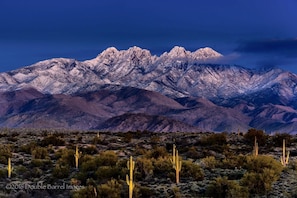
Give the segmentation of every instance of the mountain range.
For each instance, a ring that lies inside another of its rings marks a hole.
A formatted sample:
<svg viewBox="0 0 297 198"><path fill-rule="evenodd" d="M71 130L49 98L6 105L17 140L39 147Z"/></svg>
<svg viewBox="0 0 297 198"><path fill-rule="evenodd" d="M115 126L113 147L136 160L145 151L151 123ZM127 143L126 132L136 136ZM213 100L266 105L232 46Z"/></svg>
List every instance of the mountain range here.
<svg viewBox="0 0 297 198"><path fill-rule="evenodd" d="M245 131L251 128L262 129L269 133L282 132L297 133L297 75L277 68L263 69L253 69L235 65L219 64L224 62L224 56L208 47L192 52L177 46L159 56L152 55L148 50L137 47L132 47L126 50L118 50L113 47L106 49L95 58L87 61L79 61L72 59L56 58L39 62L30 66L7 72L0 73L0 126L5 127L46 128L95 129L109 131L121 131L138 130L161 131L213 131L217 132L228 131Z"/></svg>

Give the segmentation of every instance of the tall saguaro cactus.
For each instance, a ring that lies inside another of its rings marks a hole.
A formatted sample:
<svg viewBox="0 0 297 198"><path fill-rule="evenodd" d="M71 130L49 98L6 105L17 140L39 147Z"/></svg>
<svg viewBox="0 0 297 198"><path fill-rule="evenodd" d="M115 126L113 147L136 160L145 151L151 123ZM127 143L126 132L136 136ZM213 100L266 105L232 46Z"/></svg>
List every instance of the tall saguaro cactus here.
<svg viewBox="0 0 297 198"><path fill-rule="evenodd" d="M290 153L291 152L287 151L287 155L286 157L286 152L285 139L283 139L283 152L281 158L281 162L283 166L286 166L288 164L289 160L289 155Z"/></svg>
<svg viewBox="0 0 297 198"><path fill-rule="evenodd" d="M8 178L11 178L11 174L13 170L13 168L11 164L11 159L9 156L8 160L8 164L7 168L8 172Z"/></svg>
<svg viewBox="0 0 297 198"><path fill-rule="evenodd" d="M259 152L258 144L256 136L255 135L254 145L253 154L254 156L258 156L258 150Z"/></svg>
<svg viewBox="0 0 297 198"><path fill-rule="evenodd" d="M133 173L135 166L135 161L134 163L133 158L134 157L130 156L130 160L127 163L127 167L129 171L129 175L130 176L126 175L126 180L127 184L129 187L129 198L132 198L134 186L135 186L133 180Z"/></svg>
<svg viewBox="0 0 297 198"><path fill-rule="evenodd" d="M175 145L173 145L173 154L171 162L172 162L173 166L173 167L176 171L176 182L178 185L179 181L179 174L181 170L182 162L182 160L180 160L178 152L178 150L177 150Z"/></svg>
<svg viewBox="0 0 297 198"><path fill-rule="evenodd" d="M76 151L74 157L75 157L75 161L76 169L78 169L79 160L80 156L80 154L78 150L78 146L76 146Z"/></svg>

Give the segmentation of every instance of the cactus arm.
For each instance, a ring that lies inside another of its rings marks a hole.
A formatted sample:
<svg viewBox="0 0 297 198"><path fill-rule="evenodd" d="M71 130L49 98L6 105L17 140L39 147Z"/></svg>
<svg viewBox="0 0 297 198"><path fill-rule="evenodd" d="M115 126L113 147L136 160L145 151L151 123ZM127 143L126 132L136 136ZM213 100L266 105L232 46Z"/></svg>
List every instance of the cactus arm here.
<svg viewBox="0 0 297 198"><path fill-rule="evenodd" d="M288 164L289 160L290 151L287 151L286 164Z"/></svg>
<svg viewBox="0 0 297 198"><path fill-rule="evenodd" d="M7 168L8 172L8 178L12 177L11 176L11 172L12 174L13 169L11 165L11 158L8 158L8 164Z"/></svg>
<svg viewBox="0 0 297 198"><path fill-rule="evenodd" d="M130 176L126 175L126 182L129 187L129 198L132 198L134 186L135 186L133 182L133 173L135 166L135 161L134 163L133 158L134 157L130 156L130 160L128 161L127 162L127 167L129 171L130 175L128 175Z"/></svg>
<svg viewBox="0 0 297 198"><path fill-rule="evenodd" d="M173 147L173 151L174 155L175 155L171 161L176 172L176 183L179 183L179 174L181 170L182 163L182 159L181 161L179 157L178 151L175 147L175 144Z"/></svg>
<svg viewBox="0 0 297 198"><path fill-rule="evenodd" d="M253 152L254 157L255 156L258 156L258 153L259 149L257 139L255 135L254 145Z"/></svg>
<svg viewBox="0 0 297 198"><path fill-rule="evenodd" d="M281 163L284 167L285 166L289 163L289 157L290 153L291 152L287 151L287 156L286 153L285 139L283 139L283 147L281 161Z"/></svg>
<svg viewBox="0 0 297 198"><path fill-rule="evenodd" d="M76 149L74 157L75 157L75 161L76 169L78 169L78 163L79 165L78 161L79 163L80 154L78 150L78 146L76 146Z"/></svg>

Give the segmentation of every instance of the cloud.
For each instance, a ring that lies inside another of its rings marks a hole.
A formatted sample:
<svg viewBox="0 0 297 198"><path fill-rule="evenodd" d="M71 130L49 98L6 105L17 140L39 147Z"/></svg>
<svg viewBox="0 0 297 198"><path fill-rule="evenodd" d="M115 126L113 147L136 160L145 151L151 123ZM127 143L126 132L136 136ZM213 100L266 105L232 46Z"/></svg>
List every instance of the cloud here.
<svg viewBox="0 0 297 198"><path fill-rule="evenodd" d="M278 56L289 58L296 58L297 56L297 37L293 39L266 40L260 41L252 41L241 43L235 50L235 52L244 53L261 54L265 54L270 55L272 54Z"/></svg>

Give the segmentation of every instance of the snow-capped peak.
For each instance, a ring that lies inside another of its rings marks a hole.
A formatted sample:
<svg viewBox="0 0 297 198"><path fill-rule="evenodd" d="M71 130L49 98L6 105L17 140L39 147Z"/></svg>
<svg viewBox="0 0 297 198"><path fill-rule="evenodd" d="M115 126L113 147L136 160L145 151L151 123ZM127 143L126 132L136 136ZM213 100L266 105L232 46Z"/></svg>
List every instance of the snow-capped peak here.
<svg viewBox="0 0 297 198"><path fill-rule="evenodd" d="M192 53L189 51L187 51L184 47L176 46L174 47L173 47L167 55L168 56L174 58L184 58L190 55Z"/></svg>
<svg viewBox="0 0 297 198"><path fill-rule="evenodd" d="M108 48L99 54L98 57L99 58L103 57L106 58L113 56L119 52L115 47L110 47Z"/></svg>
<svg viewBox="0 0 297 198"><path fill-rule="evenodd" d="M211 48L209 47L204 47L206 48L201 48L192 53L194 59L210 59L223 57L223 55L217 52Z"/></svg>

